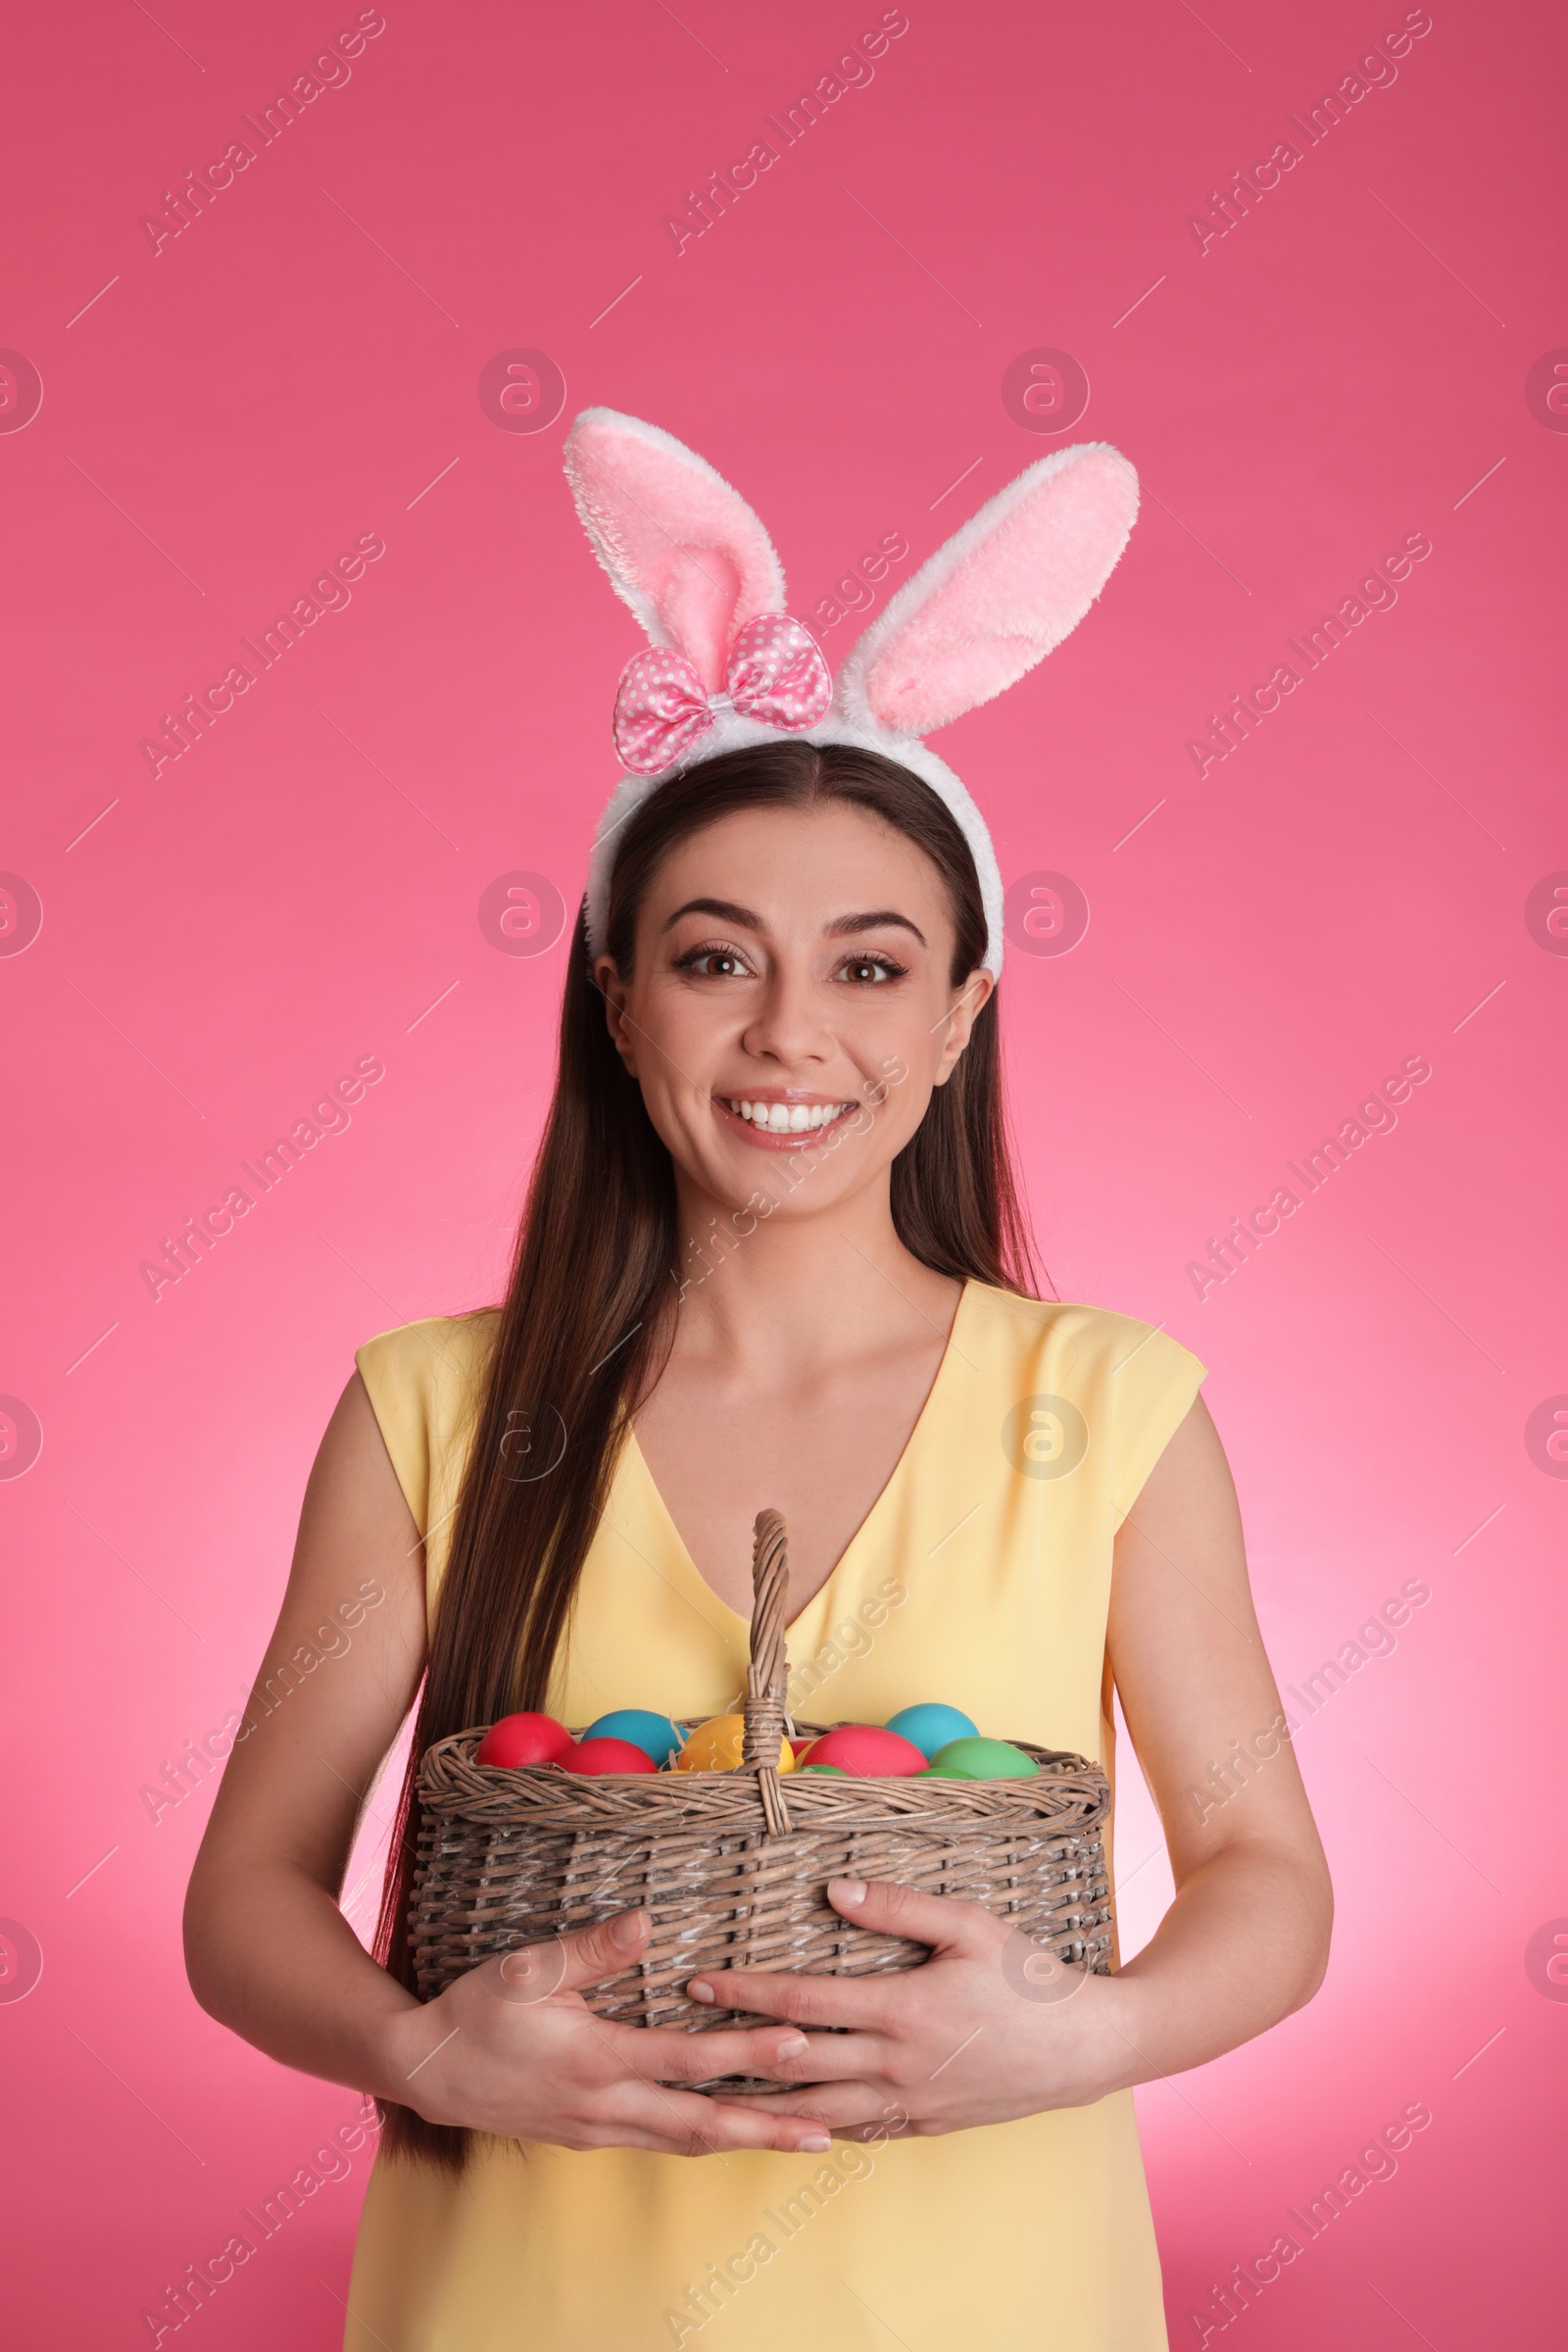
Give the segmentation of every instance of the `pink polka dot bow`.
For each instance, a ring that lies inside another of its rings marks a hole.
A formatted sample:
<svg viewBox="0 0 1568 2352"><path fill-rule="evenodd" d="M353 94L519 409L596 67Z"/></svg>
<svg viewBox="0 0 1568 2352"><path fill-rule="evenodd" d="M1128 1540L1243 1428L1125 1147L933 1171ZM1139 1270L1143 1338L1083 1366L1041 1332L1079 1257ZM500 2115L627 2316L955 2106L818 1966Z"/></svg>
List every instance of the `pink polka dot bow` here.
<svg viewBox="0 0 1568 2352"><path fill-rule="evenodd" d="M654 775L675 762L714 724L715 713L729 708L763 724L793 732L810 727L826 713L833 694L830 673L820 650L804 625L787 614L763 614L739 629L729 652L723 694L706 696L700 674L687 657L669 648L654 647L637 654L626 665L619 680L612 721L613 741L624 767L633 774Z"/></svg>

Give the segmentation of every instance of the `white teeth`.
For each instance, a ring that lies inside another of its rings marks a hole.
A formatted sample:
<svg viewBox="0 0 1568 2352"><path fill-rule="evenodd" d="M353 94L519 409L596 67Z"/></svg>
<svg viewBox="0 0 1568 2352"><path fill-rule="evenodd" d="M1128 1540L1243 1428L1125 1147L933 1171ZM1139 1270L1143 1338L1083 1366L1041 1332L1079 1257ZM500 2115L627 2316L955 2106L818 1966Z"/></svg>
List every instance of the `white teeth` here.
<svg viewBox="0 0 1568 2352"><path fill-rule="evenodd" d="M833 1123L850 1106L842 1102L808 1105L777 1102L754 1102L748 1100L725 1098L727 1105L734 1113L762 1130L772 1133L802 1133L814 1131Z"/></svg>

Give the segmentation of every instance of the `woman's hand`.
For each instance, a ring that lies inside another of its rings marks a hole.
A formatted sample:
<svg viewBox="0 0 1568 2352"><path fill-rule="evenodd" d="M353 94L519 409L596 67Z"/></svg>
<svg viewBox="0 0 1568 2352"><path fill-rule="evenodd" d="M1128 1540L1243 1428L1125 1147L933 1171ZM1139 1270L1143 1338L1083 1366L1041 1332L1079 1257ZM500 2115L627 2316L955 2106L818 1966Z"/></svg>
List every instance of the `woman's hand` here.
<svg viewBox="0 0 1568 2352"><path fill-rule="evenodd" d="M710 1972L687 1986L692 1997L779 2018L801 2028L849 2029L808 2034L800 2054L777 2053L768 2069L803 2087L740 2098L759 2112L816 2119L840 2137L887 2136L893 2115L902 2133L932 2135L1094 2101L1149 2073L1136 2046L1138 1991L1134 1982L1065 1967L1022 1933L974 1902L925 1894L903 1885L837 1880L827 1889L835 1908L855 1925L930 1944L931 1958L912 1970L854 1978L753 1971Z"/></svg>
<svg viewBox="0 0 1568 2352"><path fill-rule="evenodd" d="M746 2148L821 2152L831 2141L814 2116L779 2114L666 2086L726 2074L775 2076L784 2082L809 2046L805 2034L780 2027L702 2032L635 2027L597 2018L579 1989L623 1972L645 1947L652 1928L647 1913L630 1911L584 1932L527 1946L474 1968L430 2003L399 2010L387 2023L379 2088L432 2122L581 2150L619 2145L684 2157Z"/></svg>

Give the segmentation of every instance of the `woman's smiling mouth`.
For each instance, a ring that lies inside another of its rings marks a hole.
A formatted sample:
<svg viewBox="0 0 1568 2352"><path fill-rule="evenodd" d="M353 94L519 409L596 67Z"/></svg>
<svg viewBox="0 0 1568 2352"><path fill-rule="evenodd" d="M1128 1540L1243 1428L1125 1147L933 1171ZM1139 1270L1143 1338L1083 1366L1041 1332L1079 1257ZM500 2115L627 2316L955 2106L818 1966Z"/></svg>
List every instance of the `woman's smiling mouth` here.
<svg viewBox="0 0 1568 2352"><path fill-rule="evenodd" d="M712 1098L716 1109L727 1124L744 1132L750 1142L773 1149L798 1149L810 1145L859 1105L841 1098L826 1098L771 1092L763 1094Z"/></svg>

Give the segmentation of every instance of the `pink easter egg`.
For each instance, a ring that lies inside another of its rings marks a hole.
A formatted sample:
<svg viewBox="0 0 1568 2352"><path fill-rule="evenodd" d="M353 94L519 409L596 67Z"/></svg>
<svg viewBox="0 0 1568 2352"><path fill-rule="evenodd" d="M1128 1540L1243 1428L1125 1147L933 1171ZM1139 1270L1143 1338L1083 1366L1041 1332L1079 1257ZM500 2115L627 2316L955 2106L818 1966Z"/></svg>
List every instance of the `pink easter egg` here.
<svg viewBox="0 0 1568 2352"><path fill-rule="evenodd" d="M816 1740L800 1762L837 1765L847 1774L858 1777L907 1777L923 1770L928 1762L921 1750L903 1737L879 1727L852 1724L839 1726Z"/></svg>
<svg viewBox="0 0 1568 2352"><path fill-rule="evenodd" d="M564 1770L593 1777L607 1775L656 1772L658 1768L645 1750L630 1741L608 1737L598 1737L573 1743L560 1760Z"/></svg>

